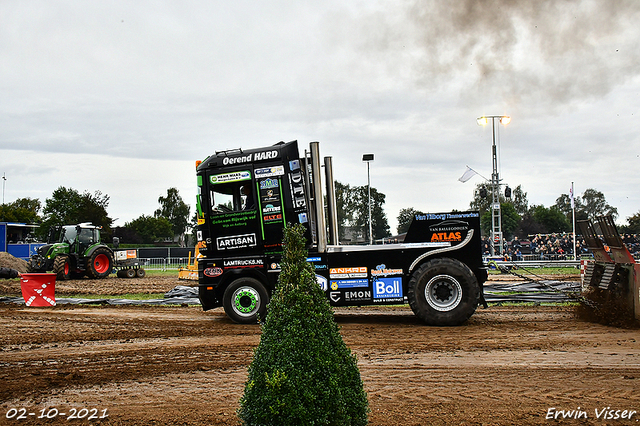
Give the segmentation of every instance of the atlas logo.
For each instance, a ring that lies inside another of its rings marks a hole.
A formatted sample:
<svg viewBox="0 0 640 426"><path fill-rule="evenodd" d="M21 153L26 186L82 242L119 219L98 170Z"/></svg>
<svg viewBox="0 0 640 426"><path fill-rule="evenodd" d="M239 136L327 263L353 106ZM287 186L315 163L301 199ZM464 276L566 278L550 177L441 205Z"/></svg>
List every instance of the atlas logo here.
<svg viewBox="0 0 640 426"><path fill-rule="evenodd" d="M462 237L461 232L441 232L437 233L433 233L431 238L431 242L458 242L462 241Z"/></svg>

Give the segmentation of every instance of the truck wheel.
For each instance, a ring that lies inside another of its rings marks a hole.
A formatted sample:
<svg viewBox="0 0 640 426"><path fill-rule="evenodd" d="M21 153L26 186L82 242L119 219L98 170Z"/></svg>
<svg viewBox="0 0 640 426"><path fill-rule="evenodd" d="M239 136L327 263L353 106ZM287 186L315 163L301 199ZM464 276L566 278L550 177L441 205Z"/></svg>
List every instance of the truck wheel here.
<svg viewBox="0 0 640 426"><path fill-rule="evenodd" d="M111 272L113 268L113 256L109 249L102 247L95 250L88 260L87 269L87 275L91 278L103 278L108 276Z"/></svg>
<svg viewBox="0 0 640 426"><path fill-rule="evenodd" d="M439 258L430 261L420 266L411 276L408 286L407 294L410 306L414 313L424 322L429 325L444 326L451 326L463 324L475 311L479 301L479 287L476 277L468 266L457 260L449 258Z"/></svg>
<svg viewBox="0 0 640 426"><path fill-rule="evenodd" d="M140 268L139 268L137 269L136 270L136 274L138 278L144 278L146 275L146 271L144 269Z"/></svg>
<svg viewBox="0 0 640 426"><path fill-rule="evenodd" d="M246 277L237 279L230 284L225 290L223 298L223 304L225 312L234 322L244 324L255 324L260 320L264 320L266 313L266 309L269 299L269 295L263 284L259 281L253 278Z"/></svg>
<svg viewBox="0 0 640 426"><path fill-rule="evenodd" d="M71 269L69 260L68 256L64 255L58 255L54 260L53 269L54 274L55 272L57 280L67 280L71 278Z"/></svg>
<svg viewBox="0 0 640 426"><path fill-rule="evenodd" d="M132 278L136 277L136 273L135 269L131 268L125 270L125 274L126 278Z"/></svg>

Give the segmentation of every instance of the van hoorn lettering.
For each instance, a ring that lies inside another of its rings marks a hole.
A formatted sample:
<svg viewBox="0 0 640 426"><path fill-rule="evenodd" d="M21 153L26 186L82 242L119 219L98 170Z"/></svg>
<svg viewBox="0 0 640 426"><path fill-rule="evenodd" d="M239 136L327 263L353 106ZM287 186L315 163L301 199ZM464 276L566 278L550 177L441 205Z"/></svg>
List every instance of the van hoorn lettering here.
<svg viewBox="0 0 640 426"><path fill-rule="evenodd" d="M256 246L256 234L247 234L245 235L234 236L226 237L221 237L217 238L217 246L218 250L233 249Z"/></svg>
<svg viewBox="0 0 640 426"><path fill-rule="evenodd" d="M431 238L431 242L458 242L462 241L462 236L460 232L442 232L438 233L434 233Z"/></svg>
<svg viewBox="0 0 640 426"><path fill-rule="evenodd" d="M294 208L302 208L306 207L306 205L303 182L303 177L302 172L299 171L290 173L291 189L291 194Z"/></svg>
<svg viewBox="0 0 640 426"><path fill-rule="evenodd" d="M248 163L258 161L268 160L277 158L278 154L278 150L272 150L270 151L259 152L252 154L245 155L234 157L227 157L223 158L222 163L224 165L232 165L237 164Z"/></svg>

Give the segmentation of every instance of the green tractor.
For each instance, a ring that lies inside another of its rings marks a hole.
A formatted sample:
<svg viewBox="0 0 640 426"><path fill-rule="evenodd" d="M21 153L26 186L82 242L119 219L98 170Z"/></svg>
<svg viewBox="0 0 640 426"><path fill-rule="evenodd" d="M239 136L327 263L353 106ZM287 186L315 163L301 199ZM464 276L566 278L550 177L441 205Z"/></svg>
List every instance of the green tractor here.
<svg viewBox="0 0 640 426"><path fill-rule="evenodd" d="M51 271L57 275L57 279L62 280L80 278L86 275L90 278L105 278L111 273L114 265L114 255L112 250L107 246L101 243L100 236L100 227L87 223L77 225L55 226L50 229L48 243L38 248L38 252L31 257L27 268L29 272L44 272Z"/></svg>

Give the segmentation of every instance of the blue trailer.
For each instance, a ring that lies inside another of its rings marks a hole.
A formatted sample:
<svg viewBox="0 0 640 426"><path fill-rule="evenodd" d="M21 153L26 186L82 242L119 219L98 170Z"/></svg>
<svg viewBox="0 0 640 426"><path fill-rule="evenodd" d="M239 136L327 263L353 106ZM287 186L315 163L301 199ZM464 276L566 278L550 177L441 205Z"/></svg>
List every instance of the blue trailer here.
<svg viewBox="0 0 640 426"><path fill-rule="evenodd" d="M22 223L4 222L0 222L0 252L7 252L15 257L28 261L31 256L37 252L37 248L45 244L31 241L31 233L38 226Z"/></svg>

